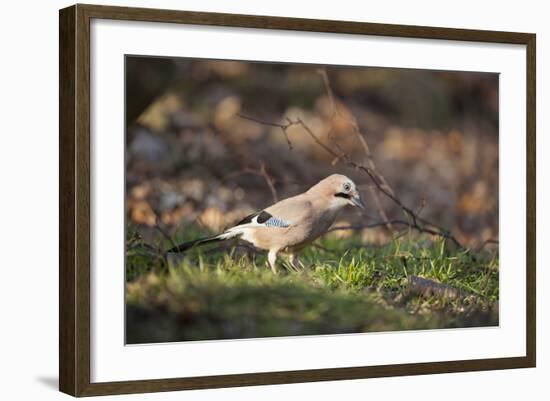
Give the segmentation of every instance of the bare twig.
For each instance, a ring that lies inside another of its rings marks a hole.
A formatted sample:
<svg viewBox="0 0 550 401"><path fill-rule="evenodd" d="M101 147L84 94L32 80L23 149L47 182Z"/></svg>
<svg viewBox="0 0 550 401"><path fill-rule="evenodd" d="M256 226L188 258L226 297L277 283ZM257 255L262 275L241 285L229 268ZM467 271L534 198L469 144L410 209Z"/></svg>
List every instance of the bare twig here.
<svg viewBox="0 0 550 401"><path fill-rule="evenodd" d="M274 203L278 202L278 197L277 192L274 186L274 181L272 177L268 174L265 165L266 164L262 161L260 169L260 172L269 187L270 191L271 191Z"/></svg>
<svg viewBox="0 0 550 401"><path fill-rule="evenodd" d="M336 115L343 117L337 108L334 94L326 69L322 68L317 71L321 76L328 96L332 111L331 121L331 126L329 133L333 130L334 125L333 121ZM352 130L359 141L364 151L369 168L374 172L376 169L369 146L366 139L360 130L355 117L352 117L349 122L353 129ZM378 213L386 224L389 231L393 233L394 231L390 223L387 215L383 207L378 193L373 186L368 188L374 200ZM379 174L382 183L387 187L389 191L393 193L383 176ZM330 139L337 145L336 141L332 138Z"/></svg>
<svg viewBox="0 0 550 401"><path fill-rule="evenodd" d="M409 218L411 218L417 229L421 228L418 224L418 222L432 227L446 234L457 246L462 247L454 237L451 237L447 231L441 227L421 218L418 213L414 213L411 209L404 206L395 195L394 192L385 179L384 176L377 172L372 156L371 152L365 137L361 132L356 119L352 116L349 122L351 124L354 133L364 148L367 160L367 166L355 164L348 155L335 143L341 154L338 159L344 158L347 162L348 166L362 170L367 173L379 191L383 193L387 196L403 210ZM337 109L333 91L327 74L325 69L319 69L322 78L333 109L332 114L332 120L335 115L340 115ZM388 220L385 212L381 207L380 201L376 192L375 200L381 217L386 221ZM287 121L291 121L288 117ZM375 191L371 190L372 194Z"/></svg>
<svg viewBox="0 0 550 401"><path fill-rule="evenodd" d="M387 227L392 233L394 230L382 205L380 198L378 194L374 188L370 187L369 190L373 198L376 205L376 207L380 216L386 224Z"/></svg>
<svg viewBox="0 0 550 401"><path fill-rule="evenodd" d="M170 243L172 247L176 247L177 246L172 237L165 231L161 225L161 221L160 223L158 216L158 213L155 212L155 224L154 228L162 234Z"/></svg>
<svg viewBox="0 0 550 401"><path fill-rule="evenodd" d="M272 197L275 203L278 201L278 194L276 189L274 185L275 181L272 176L268 173L264 162L262 161L259 169L254 169L246 167L238 171L233 172L225 176L221 180L222 182L240 175L249 174L258 176L264 179L272 194Z"/></svg>
<svg viewBox="0 0 550 401"><path fill-rule="evenodd" d="M465 248L451 234L439 226L424 219L416 215L413 210L406 206L385 186L377 173L368 167L353 161L350 156L345 153L338 154L325 144L321 142L317 136L313 132L299 117L293 122L297 125L300 125L312 138L315 142L321 146L326 152L335 157L339 156L344 162L348 166L366 173L376 186L378 190L400 207L411 220L409 225L419 231L441 236L450 240L456 245L461 248ZM430 230L427 226L434 228Z"/></svg>
<svg viewBox="0 0 550 401"><path fill-rule="evenodd" d="M293 146L289 138L287 131L288 126L282 126L279 124L275 124L267 122L254 118L243 115L239 113L236 115L241 118L255 122L260 124L269 126L277 128L280 128L284 136L288 146L289 150L293 150Z"/></svg>
<svg viewBox="0 0 550 401"><path fill-rule="evenodd" d="M417 216L420 216L426 205L426 200L423 198L422 197L420 204L415 213L416 213Z"/></svg>
<svg viewBox="0 0 550 401"><path fill-rule="evenodd" d="M415 225L408 221L404 220L395 219L385 222L385 221L368 224L363 224L343 226L336 226L329 229L328 232L338 231L343 230L355 230L387 226L388 223L395 225L408 227L416 230L420 232L432 235L446 238L451 239L436 230L424 227L420 227Z"/></svg>
<svg viewBox="0 0 550 401"><path fill-rule="evenodd" d="M333 91L328 78L328 75L325 68L319 68L317 71L321 76L323 80L324 85L327 92L327 95L331 104L331 106L333 117L338 112L336 108Z"/></svg>

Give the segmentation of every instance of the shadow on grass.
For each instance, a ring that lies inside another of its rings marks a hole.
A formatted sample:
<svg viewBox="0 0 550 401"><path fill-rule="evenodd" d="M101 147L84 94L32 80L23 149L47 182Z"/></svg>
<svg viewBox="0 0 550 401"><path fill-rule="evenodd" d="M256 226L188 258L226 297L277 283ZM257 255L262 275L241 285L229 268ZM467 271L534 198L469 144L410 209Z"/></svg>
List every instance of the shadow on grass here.
<svg viewBox="0 0 550 401"><path fill-rule="evenodd" d="M333 291L311 285L300 275L293 275L273 277L271 273L247 272L238 276L226 273L208 271L202 272L182 269L165 277L152 274L128 285L127 324L127 343L133 344L137 343L288 336L348 333L426 328L433 328L438 326L427 317L414 317L404 311L384 307L374 294L356 293L341 290Z"/></svg>

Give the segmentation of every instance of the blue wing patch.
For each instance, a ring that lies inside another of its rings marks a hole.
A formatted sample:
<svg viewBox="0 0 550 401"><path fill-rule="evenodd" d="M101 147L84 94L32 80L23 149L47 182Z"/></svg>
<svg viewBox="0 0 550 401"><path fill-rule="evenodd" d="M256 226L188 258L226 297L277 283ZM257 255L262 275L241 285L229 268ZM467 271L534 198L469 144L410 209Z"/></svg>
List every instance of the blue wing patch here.
<svg viewBox="0 0 550 401"><path fill-rule="evenodd" d="M285 221L279 218L271 216L269 219L264 222L264 225L267 227L279 227L283 228L285 227L289 227L289 224Z"/></svg>
<svg viewBox="0 0 550 401"><path fill-rule="evenodd" d="M262 224L267 227L288 227L289 223L280 218L273 216L269 213L265 211L263 211L258 214L256 221L257 223Z"/></svg>

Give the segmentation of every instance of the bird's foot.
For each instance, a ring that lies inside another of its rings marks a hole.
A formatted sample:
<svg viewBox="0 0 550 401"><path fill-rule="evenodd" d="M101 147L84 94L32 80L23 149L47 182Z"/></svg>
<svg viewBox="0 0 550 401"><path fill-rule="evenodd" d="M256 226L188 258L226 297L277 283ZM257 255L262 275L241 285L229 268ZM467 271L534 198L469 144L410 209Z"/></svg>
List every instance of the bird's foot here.
<svg viewBox="0 0 550 401"><path fill-rule="evenodd" d="M289 265L294 271L299 272L305 268L304 264L298 259L297 255L293 254L292 253L289 257L288 262Z"/></svg>
<svg viewBox="0 0 550 401"><path fill-rule="evenodd" d="M288 262L284 262L284 264L285 268L289 271L299 272L301 269L295 264L290 263L292 262L286 261Z"/></svg>

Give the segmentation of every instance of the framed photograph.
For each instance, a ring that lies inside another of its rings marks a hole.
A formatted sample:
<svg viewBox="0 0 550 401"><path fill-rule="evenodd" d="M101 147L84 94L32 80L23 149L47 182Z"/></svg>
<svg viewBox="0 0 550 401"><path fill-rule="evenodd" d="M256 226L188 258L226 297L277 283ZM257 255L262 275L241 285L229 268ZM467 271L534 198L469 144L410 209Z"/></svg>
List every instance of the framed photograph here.
<svg viewBox="0 0 550 401"><path fill-rule="evenodd" d="M60 10L60 390L74 396L85 396L534 367L536 359L535 296L535 34L85 5Z"/></svg>

